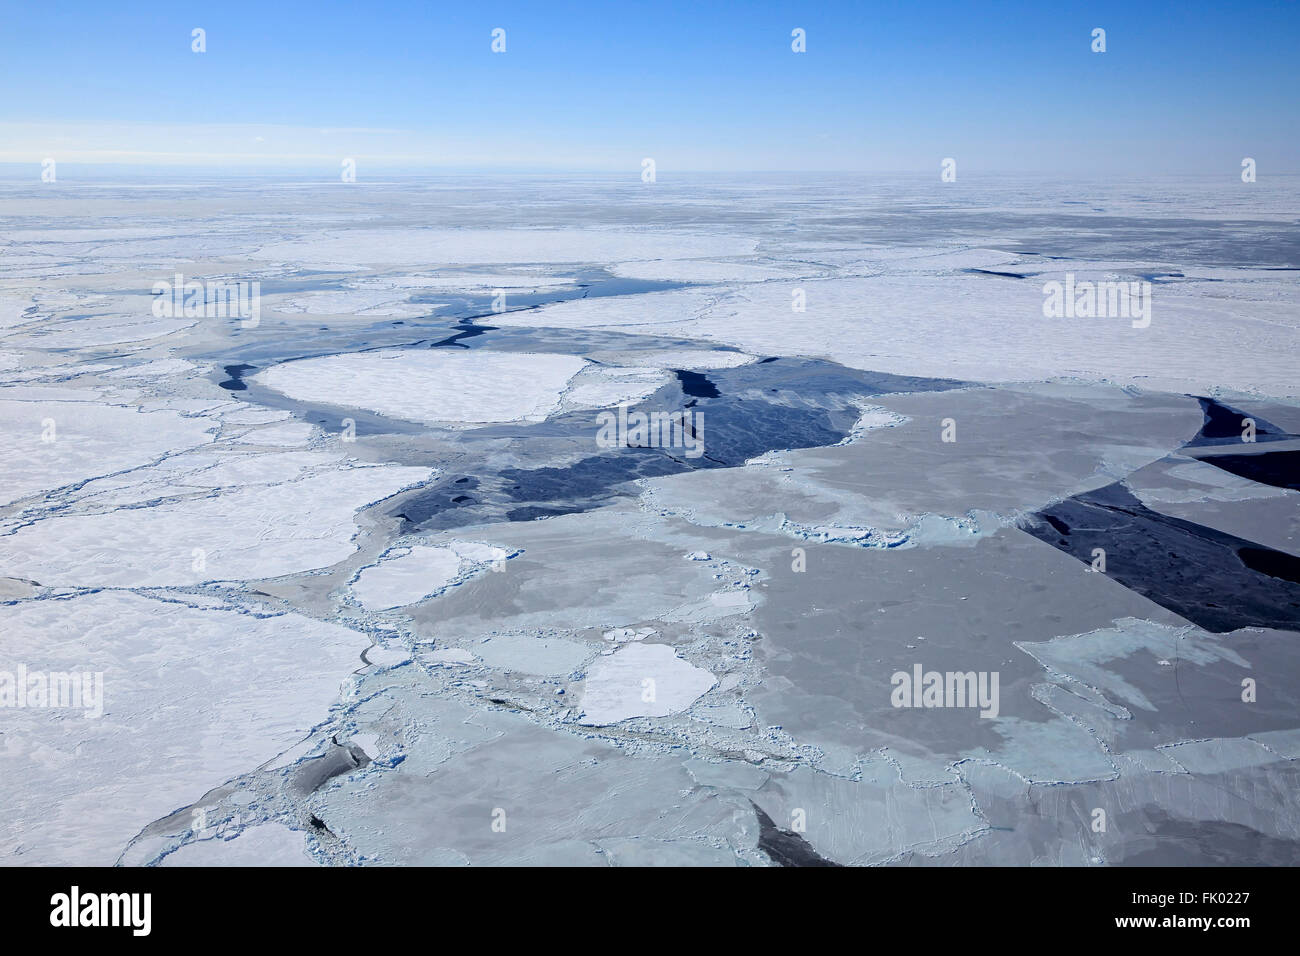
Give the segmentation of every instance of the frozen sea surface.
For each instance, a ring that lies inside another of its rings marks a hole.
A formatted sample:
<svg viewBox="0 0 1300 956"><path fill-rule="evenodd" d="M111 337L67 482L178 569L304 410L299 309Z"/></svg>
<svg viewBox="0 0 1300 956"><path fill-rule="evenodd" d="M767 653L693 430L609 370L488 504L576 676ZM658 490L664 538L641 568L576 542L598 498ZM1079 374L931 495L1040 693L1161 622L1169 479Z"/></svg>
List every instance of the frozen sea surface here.
<svg viewBox="0 0 1300 956"><path fill-rule="evenodd" d="M13 446L0 468L0 761L7 820L0 861L13 864L1129 865L1300 863L1300 224L1300 184L1290 179L1117 183L752 177L655 183L557 179L402 181L353 185L0 184L0 417ZM1069 281L1150 283L1150 324L1125 317L1047 318L1044 286ZM157 314L154 283L258 283L258 313ZM895 692L914 671L996 682L996 701ZM48 694L68 672L103 677L96 703Z"/></svg>

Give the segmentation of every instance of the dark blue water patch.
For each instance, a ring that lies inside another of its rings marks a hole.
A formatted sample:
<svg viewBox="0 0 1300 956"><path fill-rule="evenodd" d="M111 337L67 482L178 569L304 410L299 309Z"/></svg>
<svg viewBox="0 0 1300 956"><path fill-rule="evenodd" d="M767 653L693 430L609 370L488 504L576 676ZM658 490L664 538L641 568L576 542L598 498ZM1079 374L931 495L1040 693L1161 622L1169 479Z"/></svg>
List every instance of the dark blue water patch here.
<svg viewBox="0 0 1300 956"><path fill-rule="evenodd" d="M777 865L785 867L838 867L842 865L820 856L806 840L795 832L779 828L768 814L751 801L751 806L754 810L760 827L758 848L768 856Z"/></svg>
<svg viewBox="0 0 1300 956"><path fill-rule="evenodd" d="M704 374L686 370L673 370L679 382L683 392L688 396L696 398L717 398L720 393L714 384Z"/></svg>
<svg viewBox="0 0 1300 956"><path fill-rule="evenodd" d="M1043 514L1043 518L1061 535L1070 535L1070 527L1058 517L1050 514Z"/></svg>
<svg viewBox="0 0 1300 956"><path fill-rule="evenodd" d="M1252 454L1220 454L1203 456L1200 460L1243 478L1276 487L1300 491L1300 451L1280 451L1276 452L1260 452Z"/></svg>
<svg viewBox="0 0 1300 956"><path fill-rule="evenodd" d="M969 274L973 274L1020 279L1026 278L1025 274L986 269L974 268L968 268L961 271Z"/></svg>
<svg viewBox="0 0 1300 956"><path fill-rule="evenodd" d="M1267 451L1268 443L1300 439L1265 419L1206 397L1197 397L1205 416L1204 424L1195 437L1184 445L1185 449L1233 447L1241 449L1239 453L1196 455L1199 460L1243 478L1276 487L1300 490L1300 451ZM1243 441L1245 419L1253 420L1255 427L1255 442Z"/></svg>
<svg viewBox="0 0 1300 956"><path fill-rule="evenodd" d="M1238 549L1238 555L1246 566L1262 573L1300 585L1300 559L1293 555L1271 549L1251 546Z"/></svg>
<svg viewBox="0 0 1300 956"><path fill-rule="evenodd" d="M577 513L585 509L577 505L566 507L550 507L530 506L512 510L506 513L505 520L513 522L518 521L529 521L544 518L558 517L566 514Z"/></svg>
<svg viewBox="0 0 1300 956"><path fill-rule="evenodd" d="M1243 434L1243 423L1245 419L1254 419L1257 435L1289 437L1284 430L1267 421L1207 397L1195 396L1205 416L1202 427L1195 437L1186 443L1186 447L1194 447L1223 444L1223 440L1240 442Z"/></svg>
<svg viewBox="0 0 1300 956"><path fill-rule="evenodd" d="M456 325L462 330L451 335L429 344L430 348L452 347L469 348L464 340L471 339L489 332L498 331L497 327L476 324L473 319L464 319Z"/></svg>
<svg viewBox="0 0 1300 956"><path fill-rule="evenodd" d="M256 370L256 366L245 364L233 364L224 366L224 370L228 378L218 383L221 388L233 391L244 391L248 388L241 378L248 372Z"/></svg>
<svg viewBox="0 0 1300 956"><path fill-rule="evenodd" d="M749 459L775 449L821 447L838 443L848 435L861 413L853 400L893 392L961 388L965 383L858 371L817 359L780 359L709 372L709 376L678 378L643 401L628 405L626 414L687 412L702 444L702 453L692 458L688 430L680 447L599 447L597 409L553 417L543 426L491 426L461 433L461 443L508 438L545 440L591 452L563 465L512 467L477 475L478 486L472 502L456 502L457 488L448 477L407 498L395 514L407 523L404 531L446 530L468 524L565 514L591 509L637 492L633 481L702 469L737 467Z"/></svg>
<svg viewBox="0 0 1300 956"><path fill-rule="evenodd" d="M472 502L456 502L456 496L437 483L408 498L394 516L404 519L403 532L447 530L471 524L534 519L590 510L627 494L621 487L639 478L659 477L687 469L659 449L627 449L625 454L615 451L586 458L564 467L506 468L497 473L480 477L478 495ZM591 425L589 440L594 444L595 426Z"/></svg>
<svg viewBox="0 0 1300 956"><path fill-rule="evenodd" d="M1116 483L1064 500L1027 518L1021 525L1026 532L1091 566L1096 548L1105 551L1105 575L1206 630L1220 634L1248 626L1292 630L1300 628L1300 584L1286 577L1297 565L1294 557L1240 537L1148 509L1123 483Z"/></svg>

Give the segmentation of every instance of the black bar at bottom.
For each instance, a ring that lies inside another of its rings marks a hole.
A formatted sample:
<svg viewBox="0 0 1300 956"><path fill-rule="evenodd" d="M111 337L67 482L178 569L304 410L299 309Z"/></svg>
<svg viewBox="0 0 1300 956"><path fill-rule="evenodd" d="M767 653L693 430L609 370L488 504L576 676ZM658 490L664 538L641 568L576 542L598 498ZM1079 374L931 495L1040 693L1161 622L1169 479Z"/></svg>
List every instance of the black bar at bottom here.
<svg viewBox="0 0 1300 956"><path fill-rule="evenodd" d="M1186 939L1195 935L1227 945L1260 928L1284 932L1295 915L1291 900L1294 871L1284 868L1070 868L961 869L847 868L795 872L779 869L727 873L699 870L627 869L604 873L523 869L94 869L0 869L0 913L8 942L44 937L115 937L129 944L151 940L213 944L258 941L341 944L353 932L404 926L436 931L435 939L459 924L490 933L494 941L516 934L530 942L585 938L607 950L630 932L642 939L685 929L684 920L704 919L717 932L748 937L765 925L851 927L864 942L904 920L942 934L962 928L1033 933L1039 942L1105 938Z"/></svg>

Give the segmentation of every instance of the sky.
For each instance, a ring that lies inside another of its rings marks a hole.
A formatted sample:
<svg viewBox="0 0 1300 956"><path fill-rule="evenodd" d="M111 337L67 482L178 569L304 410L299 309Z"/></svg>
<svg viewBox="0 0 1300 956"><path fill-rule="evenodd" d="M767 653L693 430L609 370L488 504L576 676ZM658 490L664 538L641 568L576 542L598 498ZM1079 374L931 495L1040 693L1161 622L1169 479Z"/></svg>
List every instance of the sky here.
<svg viewBox="0 0 1300 956"><path fill-rule="evenodd" d="M654 158L659 175L687 171L934 171L950 156L964 172L1237 175L1243 156L1255 158L1260 172L1300 173L1300 4L1294 0L1231 3L767 2L381 2L0 2L0 162L107 163L336 170L349 157L360 169L640 171L643 158ZM1106 52L1092 52L1094 28L1105 29ZM806 53L791 50L795 28L806 31ZM505 30L505 52L492 52L492 30ZM195 28L205 30L206 52L192 52Z"/></svg>

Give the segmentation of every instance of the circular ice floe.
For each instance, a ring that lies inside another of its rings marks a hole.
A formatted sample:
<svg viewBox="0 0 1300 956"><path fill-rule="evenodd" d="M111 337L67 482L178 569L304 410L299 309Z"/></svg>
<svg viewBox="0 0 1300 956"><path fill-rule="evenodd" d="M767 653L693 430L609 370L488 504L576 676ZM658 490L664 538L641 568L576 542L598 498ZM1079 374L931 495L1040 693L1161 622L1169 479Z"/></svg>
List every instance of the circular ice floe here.
<svg viewBox="0 0 1300 956"><path fill-rule="evenodd" d="M585 366L584 360L573 355L455 350L411 349L334 355L283 363L256 375L253 380L299 401L365 409L386 416L417 422L452 424L479 424L516 421L543 421L556 406L570 378Z"/></svg>
<svg viewBox="0 0 1300 956"><path fill-rule="evenodd" d="M364 606L373 610L389 609L412 604L450 584L459 574L461 558L449 548L414 547L406 554L386 560L377 565L363 569L352 587L354 595Z"/></svg>

